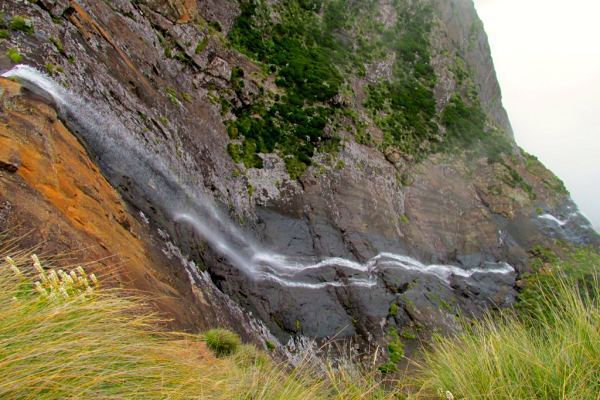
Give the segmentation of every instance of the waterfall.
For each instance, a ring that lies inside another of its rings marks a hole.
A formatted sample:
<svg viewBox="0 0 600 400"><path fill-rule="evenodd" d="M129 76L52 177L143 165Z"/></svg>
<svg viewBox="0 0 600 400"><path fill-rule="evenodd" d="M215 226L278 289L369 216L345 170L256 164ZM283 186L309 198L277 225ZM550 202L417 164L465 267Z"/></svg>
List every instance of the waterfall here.
<svg viewBox="0 0 600 400"><path fill-rule="evenodd" d="M550 214L544 214L537 217L540 219L542 219L553 222L554 223L561 227L562 227L567 224L568 220L561 220L554 216Z"/></svg>
<svg viewBox="0 0 600 400"><path fill-rule="evenodd" d="M129 202L149 216L174 237L178 237L177 230L182 226L188 226L233 266L245 274L249 279L269 281L285 287L297 287L316 290L331 287L355 286L368 288L377 285L377 272L392 268L433 276L448 284L452 276L467 279L476 274L511 274L515 271L508 263L494 263L488 268L465 269L449 265L426 265L408 256L382 252L364 263L340 258L315 259L296 258L274 253L264 248L237 228L231 220L219 212L211 200L196 191L172 172L160 159L146 151L144 145L136 140L119 120L113 116L100 114L93 106L61 87L46 75L29 66L19 64L1 76L17 79L23 86L54 104L60 117L85 146L90 155L97 163L108 180ZM344 277L327 279L318 274L333 269L344 273Z"/></svg>

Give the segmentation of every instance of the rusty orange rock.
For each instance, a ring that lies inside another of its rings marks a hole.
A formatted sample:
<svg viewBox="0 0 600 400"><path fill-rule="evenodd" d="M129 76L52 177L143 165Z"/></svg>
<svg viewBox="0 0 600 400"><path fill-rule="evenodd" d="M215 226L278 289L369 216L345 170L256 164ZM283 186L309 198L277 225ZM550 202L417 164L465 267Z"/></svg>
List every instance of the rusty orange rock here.
<svg viewBox="0 0 600 400"><path fill-rule="evenodd" d="M0 207L11 209L9 213L0 214L0 230L12 230L15 236L26 235L27 246L43 243L42 247L49 253L74 256L77 262L95 262L93 268L100 274L109 274L120 284L152 295L159 310L175 321L176 326L188 329L202 328L202 319L198 317L202 295L188 287L173 273L179 266L162 255L158 246L152 248L152 236L149 229L130 215L126 205L89 158L83 147L61 122L53 108L39 100L23 92L19 84L0 78L0 165L11 165L15 168L0 168Z"/></svg>

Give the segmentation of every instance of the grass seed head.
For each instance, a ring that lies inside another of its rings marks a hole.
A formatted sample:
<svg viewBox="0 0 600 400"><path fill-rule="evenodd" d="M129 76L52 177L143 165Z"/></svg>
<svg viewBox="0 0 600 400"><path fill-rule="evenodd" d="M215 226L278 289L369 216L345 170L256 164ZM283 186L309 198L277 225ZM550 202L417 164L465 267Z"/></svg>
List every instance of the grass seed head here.
<svg viewBox="0 0 600 400"><path fill-rule="evenodd" d="M48 294L46 290L42 285L40 281L36 281L34 284L34 286L37 292L44 297L47 297L48 295Z"/></svg>
<svg viewBox="0 0 600 400"><path fill-rule="evenodd" d="M50 285L53 286L58 287L60 281L59 279L56 271L52 269L48 274L48 280Z"/></svg>
<svg viewBox="0 0 600 400"><path fill-rule="evenodd" d="M34 268L38 273L43 274L44 272L40 261L37 255L33 254L31 257L33 261L33 264Z"/></svg>
<svg viewBox="0 0 600 400"><path fill-rule="evenodd" d="M18 267L13 265L11 265L10 268L14 275L18 277L22 277L22 273Z"/></svg>
<svg viewBox="0 0 600 400"><path fill-rule="evenodd" d="M99 286L99 282L97 278L94 273L93 273L89 275L90 277L90 279L97 288Z"/></svg>

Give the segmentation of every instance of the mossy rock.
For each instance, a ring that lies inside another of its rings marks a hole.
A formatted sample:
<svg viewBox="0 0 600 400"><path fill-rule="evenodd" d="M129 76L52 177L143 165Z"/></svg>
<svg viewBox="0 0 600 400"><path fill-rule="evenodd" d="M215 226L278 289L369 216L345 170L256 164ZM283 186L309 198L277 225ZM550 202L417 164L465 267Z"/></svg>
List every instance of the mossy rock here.
<svg viewBox="0 0 600 400"><path fill-rule="evenodd" d="M33 22L29 19L25 18L21 16L15 16L11 19L10 24L10 26L11 30L20 31L28 34L32 34L34 33L34 29Z"/></svg>

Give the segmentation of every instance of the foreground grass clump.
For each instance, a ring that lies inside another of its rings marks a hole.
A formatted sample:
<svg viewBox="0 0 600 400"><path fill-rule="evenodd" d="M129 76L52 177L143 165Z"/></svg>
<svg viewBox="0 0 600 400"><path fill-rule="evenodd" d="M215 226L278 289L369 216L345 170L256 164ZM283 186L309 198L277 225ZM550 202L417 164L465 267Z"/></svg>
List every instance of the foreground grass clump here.
<svg viewBox="0 0 600 400"><path fill-rule="evenodd" d="M224 330L212 330L201 336L163 332L159 328L164 323L150 312L141 299L125 295L122 290L101 287L95 275L89 275L80 267L68 271L46 268L34 257L19 253L13 258L0 257L0 399L54 399L77 398L110 399L307 399L392 399L392 395L383 391L376 374L368 374L353 365L343 366L307 359L294 369L274 362L252 345L241 345L236 335ZM213 349L221 356L216 359L205 346Z"/></svg>
<svg viewBox="0 0 600 400"><path fill-rule="evenodd" d="M209 349L210 349L218 356L226 356L235 353L238 349L241 343L240 337L233 332L223 329L212 329L204 333L204 338Z"/></svg>
<svg viewBox="0 0 600 400"><path fill-rule="evenodd" d="M181 336L170 338L156 331L158 320L148 313L141 313L139 301L120 297L115 291L99 288L95 275L88 275L80 268L67 272L42 267L35 255L29 264L26 257L6 258L4 265L0 265L0 398L38 399L77 398L162 398L173 396L185 390L182 385L202 382L202 375L186 370L196 366L193 357L177 357L173 355L193 352L193 339Z"/></svg>
<svg viewBox="0 0 600 400"><path fill-rule="evenodd" d="M426 352L421 368L420 382L424 392L444 394L447 390L457 399L600 399L600 319L598 273L598 263L584 280L580 278L582 269L590 259L598 261L598 257L589 252L587 258L579 253L574 264L560 263L549 268L540 279L538 274L531 282L523 301L527 302L526 311L519 314L507 313L498 318L489 317L472 323L459 337L437 339L430 351ZM567 269L570 265L578 272L574 277Z"/></svg>

